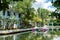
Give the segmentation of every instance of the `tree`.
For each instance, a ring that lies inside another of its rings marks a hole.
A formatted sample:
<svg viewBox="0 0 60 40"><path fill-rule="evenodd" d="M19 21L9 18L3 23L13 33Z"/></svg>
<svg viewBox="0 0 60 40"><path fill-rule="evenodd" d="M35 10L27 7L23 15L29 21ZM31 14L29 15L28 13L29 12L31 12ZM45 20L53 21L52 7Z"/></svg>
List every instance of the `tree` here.
<svg viewBox="0 0 60 40"><path fill-rule="evenodd" d="M29 19L31 19L28 17L32 15L30 14L35 14L33 13L34 9L35 8L31 8L32 4L31 2L33 1L30 0L25 0L17 2L17 4L14 8L14 5L12 8L16 10L14 11L21 13L26 17ZM23 7L23 5L24 5L24 6Z"/></svg>
<svg viewBox="0 0 60 40"><path fill-rule="evenodd" d="M15 10L13 11L15 11L20 14L21 14L20 18L23 22L25 26L29 24L29 20L33 20L31 19L34 17L34 13L35 9L33 8L32 7L32 3L35 1L33 0L25 0L17 2L16 6L14 6L11 8ZM22 23L22 25L23 25L23 24Z"/></svg>
<svg viewBox="0 0 60 40"><path fill-rule="evenodd" d="M46 9L40 8L38 8L37 11L38 11L38 15L42 20L41 26L42 25L43 27L44 23L45 25L46 19L48 19L50 14L52 13Z"/></svg>
<svg viewBox="0 0 60 40"><path fill-rule="evenodd" d="M0 11L3 10L5 10L9 8L9 5L11 1L24 1L22 0L0 0Z"/></svg>
<svg viewBox="0 0 60 40"><path fill-rule="evenodd" d="M5 13L5 12L8 8L9 10L9 4L10 6L11 1L13 2L18 1L23 1L23 0L0 0L0 11L3 11L4 15ZM3 20L3 26L5 30L5 17Z"/></svg>
<svg viewBox="0 0 60 40"><path fill-rule="evenodd" d="M60 0L55 0L57 1L52 1L53 6L57 8L52 14L56 14L54 16L56 17L59 22L60 18Z"/></svg>
<svg viewBox="0 0 60 40"><path fill-rule="evenodd" d="M56 22L52 21L57 24L58 23L59 25L60 21L60 13L58 11L60 10L57 10L51 13L51 17L54 18L55 17L56 18L55 21Z"/></svg>
<svg viewBox="0 0 60 40"><path fill-rule="evenodd" d="M53 7L54 6L58 8L60 8L60 0L54 0L56 1L52 0Z"/></svg>

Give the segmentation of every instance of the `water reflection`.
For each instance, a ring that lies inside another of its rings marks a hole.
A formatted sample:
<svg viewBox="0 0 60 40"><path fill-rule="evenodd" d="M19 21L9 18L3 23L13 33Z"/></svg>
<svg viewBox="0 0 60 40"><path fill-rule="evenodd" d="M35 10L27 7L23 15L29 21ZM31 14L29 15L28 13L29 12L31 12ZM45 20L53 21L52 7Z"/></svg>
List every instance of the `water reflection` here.
<svg viewBox="0 0 60 40"><path fill-rule="evenodd" d="M42 34L38 32L23 32L25 33L21 33L9 35L0 35L0 40L60 40L60 37L56 35L47 34L45 37L43 34Z"/></svg>
<svg viewBox="0 0 60 40"><path fill-rule="evenodd" d="M60 36L56 35L54 35L53 40L60 40Z"/></svg>

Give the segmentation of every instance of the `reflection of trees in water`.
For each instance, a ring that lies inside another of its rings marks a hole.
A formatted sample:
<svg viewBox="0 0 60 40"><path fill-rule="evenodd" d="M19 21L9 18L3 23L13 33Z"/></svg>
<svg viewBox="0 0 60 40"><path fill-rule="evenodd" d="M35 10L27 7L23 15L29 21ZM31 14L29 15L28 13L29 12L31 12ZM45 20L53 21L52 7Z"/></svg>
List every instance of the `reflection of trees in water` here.
<svg viewBox="0 0 60 40"><path fill-rule="evenodd" d="M52 40L54 36L50 34L52 36L49 37L48 35L44 37L43 35L39 33L36 33L32 32L34 33L29 33L20 35L20 39L23 40Z"/></svg>
<svg viewBox="0 0 60 40"><path fill-rule="evenodd" d="M49 37L48 36L44 37L42 34L38 33L26 32L27 33L23 33L10 36L4 38L4 37L1 38L0 36L0 40L5 40L3 39L8 40L50 40L54 37L53 36ZM14 37L15 35L15 39Z"/></svg>
<svg viewBox="0 0 60 40"><path fill-rule="evenodd" d="M46 37L48 36L45 37L42 35L38 33L26 33L28 34L24 34L20 35L18 39L16 40L19 40L19 38L22 40L51 40L51 38Z"/></svg>
<svg viewBox="0 0 60 40"><path fill-rule="evenodd" d="M0 37L0 40L13 40L13 36L8 36L6 37Z"/></svg>

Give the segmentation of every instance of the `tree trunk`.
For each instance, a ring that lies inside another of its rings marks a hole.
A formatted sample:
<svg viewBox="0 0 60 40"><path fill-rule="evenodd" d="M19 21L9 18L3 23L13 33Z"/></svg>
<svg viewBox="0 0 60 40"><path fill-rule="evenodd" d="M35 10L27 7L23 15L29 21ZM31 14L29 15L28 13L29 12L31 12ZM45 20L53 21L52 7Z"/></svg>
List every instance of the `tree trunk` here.
<svg viewBox="0 0 60 40"><path fill-rule="evenodd" d="M41 24L42 28L44 25L44 20L42 12L41 14L42 21Z"/></svg>

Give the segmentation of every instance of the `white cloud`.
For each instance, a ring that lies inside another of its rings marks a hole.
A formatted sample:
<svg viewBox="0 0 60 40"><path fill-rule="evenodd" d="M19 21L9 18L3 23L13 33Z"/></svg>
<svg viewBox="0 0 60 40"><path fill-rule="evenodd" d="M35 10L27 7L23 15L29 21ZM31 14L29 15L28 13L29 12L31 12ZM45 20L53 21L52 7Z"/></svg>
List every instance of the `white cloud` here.
<svg viewBox="0 0 60 40"><path fill-rule="evenodd" d="M45 2L47 0L35 0L38 2Z"/></svg>
<svg viewBox="0 0 60 40"><path fill-rule="evenodd" d="M36 0L36 1L33 5L34 8L37 9L39 7L47 9L51 11L53 11L57 8L52 7L54 8L49 7L53 5L52 4L50 1L46 0Z"/></svg>
<svg viewBox="0 0 60 40"><path fill-rule="evenodd" d="M55 7L53 8L48 7L48 10L53 11L57 10L56 9Z"/></svg>

